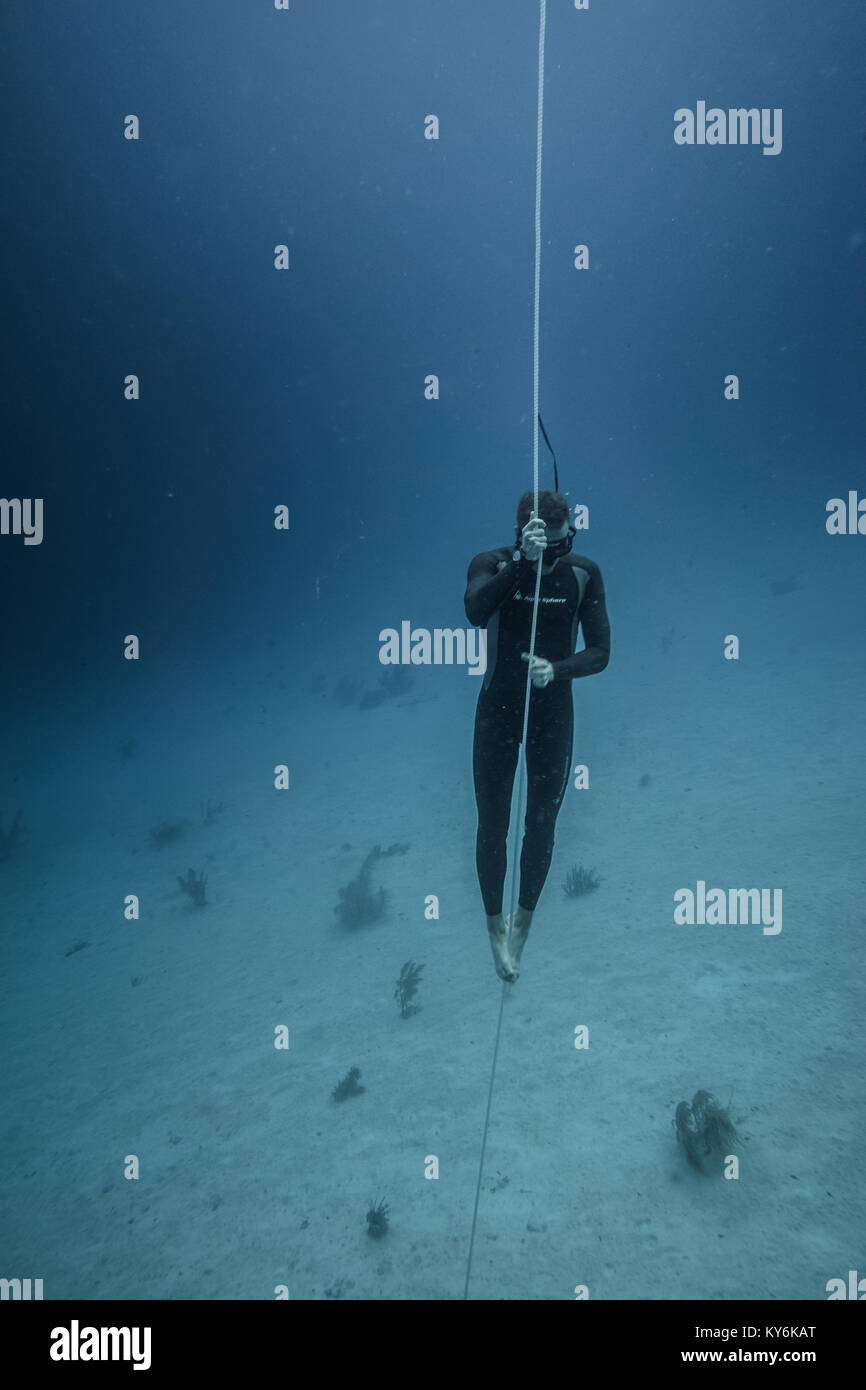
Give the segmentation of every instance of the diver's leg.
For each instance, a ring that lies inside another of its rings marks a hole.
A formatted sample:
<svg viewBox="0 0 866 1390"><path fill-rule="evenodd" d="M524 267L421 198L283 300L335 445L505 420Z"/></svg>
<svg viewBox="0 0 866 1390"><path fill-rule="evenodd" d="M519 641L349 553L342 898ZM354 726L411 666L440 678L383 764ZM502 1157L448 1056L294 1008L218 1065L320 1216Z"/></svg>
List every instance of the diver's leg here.
<svg viewBox="0 0 866 1390"><path fill-rule="evenodd" d="M548 873L553 853L555 824L569 779L573 744L573 705L569 689L568 698L547 720L531 722L527 735L527 800L524 835L521 853L521 869L519 903L511 929L509 947L513 966L519 976L521 957L531 925L534 912Z"/></svg>
<svg viewBox="0 0 866 1390"><path fill-rule="evenodd" d="M473 760L473 770L478 819L476 843L476 863L480 888L485 909L490 943L497 975L505 981L515 978L509 953L507 927L502 914L502 902L507 863L506 847L513 779L517 761L518 743L494 704L481 693L476 714Z"/></svg>

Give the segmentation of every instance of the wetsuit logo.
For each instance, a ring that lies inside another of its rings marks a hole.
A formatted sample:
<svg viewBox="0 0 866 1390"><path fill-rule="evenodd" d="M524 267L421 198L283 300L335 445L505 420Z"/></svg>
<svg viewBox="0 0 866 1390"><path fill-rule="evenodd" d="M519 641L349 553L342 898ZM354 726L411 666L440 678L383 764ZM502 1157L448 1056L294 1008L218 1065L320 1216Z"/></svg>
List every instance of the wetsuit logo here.
<svg viewBox="0 0 866 1390"><path fill-rule="evenodd" d="M567 599L562 596L546 596L540 595L539 602L542 604L557 604L561 605L566 603ZM518 588L512 596L514 600L525 601L530 603L534 603L534 594L524 594Z"/></svg>

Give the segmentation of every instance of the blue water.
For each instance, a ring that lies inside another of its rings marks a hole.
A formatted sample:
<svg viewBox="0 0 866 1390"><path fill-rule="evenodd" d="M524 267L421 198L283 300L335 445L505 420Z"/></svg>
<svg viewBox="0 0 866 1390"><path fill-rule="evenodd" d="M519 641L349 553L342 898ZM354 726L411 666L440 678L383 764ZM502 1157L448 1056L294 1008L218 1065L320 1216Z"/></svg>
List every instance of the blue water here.
<svg viewBox="0 0 866 1390"><path fill-rule="evenodd" d="M384 686L380 632L463 629L466 570L475 553L512 543L517 499L533 482L532 326L538 5L459 0L187 5L32 4L4 17L3 173L8 342L3 371L3 498L43 500L42 543L0 533L3 602L0 869L4 1077L0 1278L42 1278L45 1299L461 1299L514 1299L825 1299L829 1281L866 1268L862 1180L864 1001L863 757L866 750L866 531L827 533L830 499L865 498L863 8L733 0L721 7L548 4L542 190L540 406L570 504L589 509L574 547L602 567L614 644L606 671L575 683L575 764L589 768L589 787L565 795L553 864L514 987L494 975L477 881L471 751L478 678L463 664L410 664L404 685ZM698 104L783 111L782 148L674 143L674 112ZM692 1169L673 1129L676 1106L702 1088L715 1094L740 1133L735 1157ZM782 925L677 923L674 894L711 888L782 890ZM371 884L388 897L380 919L348 927L335 909L376 845ZM393 988L405 962L424 963L415 1014L401 1018ZM499 1009L504 1011L473 1245L470 1239ZM599 889L575 900L562 890L572 864L596 868ZM370 1240L366 1214L379 1198L390 1208L387 1235ZM339 1104L330 1093L353 1065L365 1090ZM189 871L207 878L203 906L178 884ZM551 458L540 442L541 487L553 488Z"/></svg>

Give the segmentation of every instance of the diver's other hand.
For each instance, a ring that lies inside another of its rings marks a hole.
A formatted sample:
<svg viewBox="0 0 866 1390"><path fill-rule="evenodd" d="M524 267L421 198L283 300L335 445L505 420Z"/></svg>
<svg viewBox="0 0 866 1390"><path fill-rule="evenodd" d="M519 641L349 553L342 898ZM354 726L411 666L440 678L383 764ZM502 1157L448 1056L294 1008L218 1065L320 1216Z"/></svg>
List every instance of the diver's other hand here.
<svg viewBox="0 0 866 1390"><path fill-rule="evenodd" d="M535 563L544 552L547 547L546 525L540 518L533 514L521 532L522 539L521 544L522 553L528 561Z"/></svg>
<svg viewBox="0 0 866 1390"><path fill-rule="evenodd" d="M544 658L533 656L530 671L530 678L534 686L544 688L554 679L554 672L552 664ZM528 653L522 653L521 660L528 662L530 658Z"/></svg>

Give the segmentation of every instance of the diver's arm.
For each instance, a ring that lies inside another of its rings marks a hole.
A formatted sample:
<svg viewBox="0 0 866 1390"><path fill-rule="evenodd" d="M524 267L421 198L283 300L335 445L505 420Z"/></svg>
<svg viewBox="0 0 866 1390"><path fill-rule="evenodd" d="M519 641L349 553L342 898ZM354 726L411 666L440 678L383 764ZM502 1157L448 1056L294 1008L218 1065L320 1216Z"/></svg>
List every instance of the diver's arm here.
<svg viewBox="0 0 866 1390"><path fill-rule="evenodd" d="M469 566L467 586L464 597L464 606L468 621L474 626L483 627L501 604L517 587L522 568L522 562L509 559L500 569L501 557L494 552L484 552L475 557Z"/></svg>
<svg viewBox="0 0 866 1390"><path fill-rule="evenodd" d="M602 576L597 566L593 564L590 573L590 577L579 612L580 624L586 648L564 660L552 663L555 681L575 679L600 672L608 665L610 654L610 628L605 603L605 596Z"/></svg>

